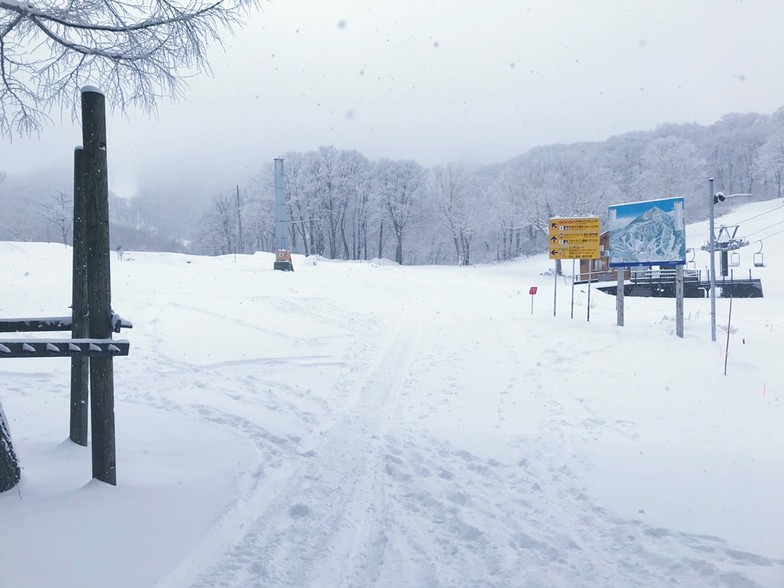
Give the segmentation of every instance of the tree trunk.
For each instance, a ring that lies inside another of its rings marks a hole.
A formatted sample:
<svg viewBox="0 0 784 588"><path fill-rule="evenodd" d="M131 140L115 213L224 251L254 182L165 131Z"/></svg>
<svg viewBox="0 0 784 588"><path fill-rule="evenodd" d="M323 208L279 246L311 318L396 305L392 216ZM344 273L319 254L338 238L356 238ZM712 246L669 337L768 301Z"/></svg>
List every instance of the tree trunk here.
<svg viewBox="0 0 784 588"><path fill-rule="evenodd" d="M467 236L461 232L460 238L462 242L463 256L463 265L466 266L470 265L470 246L471 236Z"/></svg>
<svg viewBox="0 0 784 588"><path fill-rule="evenodd" d="M20 479L20 467L12 445L10 434L1 403L0 404L0 492L3 492L16 486Z"/></svg>
<svg viewBox="0 0 784 588"><path fill-rule="evenodd" d="M452 231L453 243L455 247L457 262L458 265L461 265L462 258L461 257L460 242L457 235L455 231Z"/></svg>
<svg viewBox="0 0 784 588"><path fill-rule="evenodd" d="M378 257L379 259L383 258L383 236L384 222L383 219L380 223L379 231L378 248Z"/></svg>
<svg viewBox="0 0 784 588"><path fill-rule="evenodd" d="M342 242L344 251L344 255L346 260L352 259L349 248L348 240L347 239L345 229L345 222L343 221L340 225L340 235ZM353 258L356 259L356 256Z"/></svg>

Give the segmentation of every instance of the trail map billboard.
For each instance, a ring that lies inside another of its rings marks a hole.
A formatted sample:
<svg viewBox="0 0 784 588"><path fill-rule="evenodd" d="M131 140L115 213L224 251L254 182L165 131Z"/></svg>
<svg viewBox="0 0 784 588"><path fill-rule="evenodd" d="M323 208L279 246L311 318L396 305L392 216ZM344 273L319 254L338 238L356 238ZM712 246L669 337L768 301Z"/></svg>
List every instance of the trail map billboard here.
<svg viewBox="0 0 784 588"><path fill-rule="evenodd" d="M609 266L614 267L650 265L684 265L686 261L685 226L684 221L684 199L679 197L614 205L608 207L609 243Z"/></svg>

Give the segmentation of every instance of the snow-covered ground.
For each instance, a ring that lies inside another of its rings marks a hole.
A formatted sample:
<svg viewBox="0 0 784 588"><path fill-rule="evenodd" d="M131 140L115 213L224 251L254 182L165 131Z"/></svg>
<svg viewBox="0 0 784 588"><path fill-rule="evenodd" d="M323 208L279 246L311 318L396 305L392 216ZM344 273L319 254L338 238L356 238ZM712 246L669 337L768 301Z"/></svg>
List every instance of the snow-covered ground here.
<svg viewBox="0 0 784 588"><path fill-rule="evenodd" d="M625 327L616 327L615 298L592 290L590 322L586 321L587 288L577 286L571 319L570 284L561 279L553 317L553 279L547 257L479 267L399 267L389 262L351 263L295 258L295 273L272 271L272 255L209 258L137 252L112 261L113 309L132 321L130 357L115 359L118 487L90 480L90 451L68 442L69 362L61 359L2 361L0 394L24 470L20 486L0 495L0 585L4 588L194 586L545 586L549 587L784 586L784 238L781 200L741 207L718 223L744 222L739 233L763 239L766 267L752 269L763 281L765 298L733 300L726 377L724 371L730 300L717 299L718 341L710 342L709 299L685 300L685 338L675 337L675 300L626 298ZM70 301L70 249L55 244L0 243L0 317L66 315ZM688 244L699 248L707 237L707 222L687 228ZM738 274L747 275L756 242L743 250ZM707 267L707 253L697 252L696 267ZM529 289L538 286L532 313Z"/></svg>

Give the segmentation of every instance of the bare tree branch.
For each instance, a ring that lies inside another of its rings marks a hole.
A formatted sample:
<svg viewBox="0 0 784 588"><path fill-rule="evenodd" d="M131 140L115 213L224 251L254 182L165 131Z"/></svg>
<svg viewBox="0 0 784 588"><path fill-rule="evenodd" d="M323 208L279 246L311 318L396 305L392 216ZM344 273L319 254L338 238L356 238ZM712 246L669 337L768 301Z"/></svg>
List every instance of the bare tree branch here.
<svg viewBox="0 0 784 588"><path fill-rule="evenodd" d="M166 96L176 98L182 95L185 77L210 70L205 51L210 43L221 43L221 34L243 23L250 10L258 6L259 0L137 0L130 2L103 0L0 0L0 134L10 136L40 131L53 107L68 107L75 117L81 87L88 84L98 86L104 91L111 106L122 111L132 107L154 112L159 98Z"/></svg>

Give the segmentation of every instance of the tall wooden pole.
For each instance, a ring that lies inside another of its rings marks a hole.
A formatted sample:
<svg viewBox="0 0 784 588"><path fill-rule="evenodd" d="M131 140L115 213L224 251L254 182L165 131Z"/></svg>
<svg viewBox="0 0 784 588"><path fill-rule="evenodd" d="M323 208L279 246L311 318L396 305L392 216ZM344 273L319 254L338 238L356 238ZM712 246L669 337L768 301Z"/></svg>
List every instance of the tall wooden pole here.
<svg viewBox="0 0 784 588"><path fill-rule="evenodd" d="M82 92L83 161L85 182L87 245L87 270L89 321L89 334L91 338L110 339L112 335L111 310L109 221L105 96L97 88L85 87ZM116 461L113 374L113 357L93 357L90 362L92 456L93 478L116 486Z"/></svg>
<svg viewBox="0 0 784 588"><path fill-rule="evenodd" d="M74 152L73 255L72 299L72 338L88 338L87 277L87 253L85 179L82 147L77 147ZM88 388L89 358L84 356L71 358L71 380L70 439L75 443L86 447L88 443L87 421L88 415Z"/></svg>

